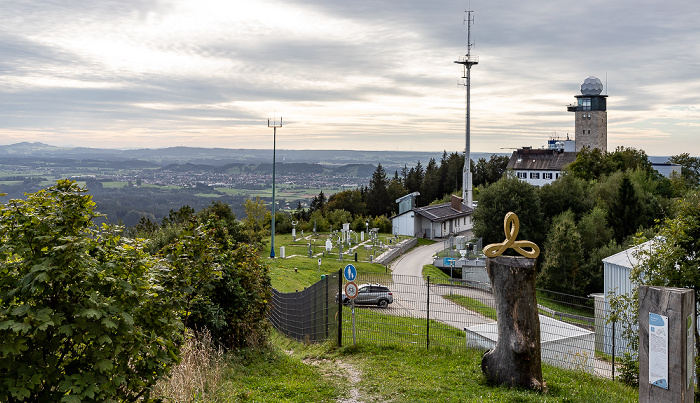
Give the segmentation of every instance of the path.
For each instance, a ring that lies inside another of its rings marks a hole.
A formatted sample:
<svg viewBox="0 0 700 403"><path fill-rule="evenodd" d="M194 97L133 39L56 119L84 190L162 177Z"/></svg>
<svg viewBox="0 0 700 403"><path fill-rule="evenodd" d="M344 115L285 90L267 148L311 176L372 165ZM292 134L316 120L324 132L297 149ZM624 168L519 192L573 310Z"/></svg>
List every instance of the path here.
<svg viewBox="0 0 700 403"><path fill-rule="evenodd" d="M418 247L400 257L391 264L392 276L395 287L393 291L396 308L408 310L413 317L425 317L425 312L429 309L428 302L428 289L422 275L422 270L424 265L433 263L432 256L443 248L442 241L434 244ZM430 318L461 330L469 326L492 322L494 321L441 297L440 295L445 293L446 286L436 285L431 285L430 300ZM410 276L411 280L406 279Z"/></svg>

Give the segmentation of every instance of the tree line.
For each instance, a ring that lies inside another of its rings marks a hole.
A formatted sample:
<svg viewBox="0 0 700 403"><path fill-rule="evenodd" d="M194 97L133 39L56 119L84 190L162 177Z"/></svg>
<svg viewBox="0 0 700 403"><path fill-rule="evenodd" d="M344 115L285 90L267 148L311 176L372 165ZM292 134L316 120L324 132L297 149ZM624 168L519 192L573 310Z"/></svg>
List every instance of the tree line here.
<svg viewBox="0 0 700 403"><path fill-rule="evenodd" d="M445 150L439 163L432 157L425 168L419 160L411 169L406 164L400 171L396 170L393 176L389 176L382 165L378 164L371 177L368 184L355 189L347 190L328 196L321 192L312 199L307 210L299 203L292 216L280 213L275 216L276 225L280 232L291 232L291 220L299 221L297 228L309 231L315 227L319 231L327 231L332 228L337 228L344 223L350 223L353 230L362 231L368 226L390 234L391 228L390 217L398 213L397 199L413 192L419 192L416 202L419 207L434 203L449 201L450 194L461 192L464 161L464 154L455 153L448 154ZM501 155L492 155L489 160L482 158L475 163L470 161L474 186L482 186L495 182L505 173L509 158Z"/></svg>
<svg viewBox="0 0 700 403"><path fill-rule="evenodd" d="M603 290L603 268L602 259L628 248L642 237L649 238L658 232L657 223L674 216L677 212L675 200L682 199L691 191L698 187L698 159L684 155L671 157L671 162L682 162L682 174L668 179L656 172L644 151L620 147L613 152L585 149L579 153L576 160L567 167L563 176L550 184L540 187L533 186L516 178L511 174L475 192L479 205L474 214L474 234L484 238L484 244L503 241L503 218L508 211L517 213L521 222L519 238L536 242L542 250L539 263L538 286L548 290L583 296Z"/></svg>

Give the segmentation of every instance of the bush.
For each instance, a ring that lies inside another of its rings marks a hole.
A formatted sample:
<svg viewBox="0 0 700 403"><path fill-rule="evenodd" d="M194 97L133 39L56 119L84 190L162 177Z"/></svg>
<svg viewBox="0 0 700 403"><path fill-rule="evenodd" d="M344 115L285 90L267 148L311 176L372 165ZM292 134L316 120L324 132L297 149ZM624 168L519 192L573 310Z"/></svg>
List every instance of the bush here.
<svg viewBox="0 0 700 403"><path fill-rule="evenodd" d="M83 188L70 181L59 181L55 186L27 196L27 200L10 200L0 213L0 335L0 401L63 401L67 402L147 399L150 388L176 360L182 326L168 302L158 296L159 287L150 280L160 267L157 260L146 253L141 242L119 237L117 229L104 225L99 229L91 222L98 214L94 212L94 203Z"/></svg>

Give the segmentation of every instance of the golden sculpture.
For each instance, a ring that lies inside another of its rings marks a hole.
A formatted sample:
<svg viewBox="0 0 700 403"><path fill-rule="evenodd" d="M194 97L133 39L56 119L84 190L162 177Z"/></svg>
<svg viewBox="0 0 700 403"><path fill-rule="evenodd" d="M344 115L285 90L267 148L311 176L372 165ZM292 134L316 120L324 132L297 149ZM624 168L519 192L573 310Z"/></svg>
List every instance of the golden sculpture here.
<svg viewBox="0 0 700 403"><path fill-rule="evenodd" d="M506 250L511 247L521 255L528 258L538 258L541 249L533 242L529 241L517 241L515 240L519 231L519 220L516 214L510 211L505 217L504 222L504 231L506 238L503 243L490 244L483 248L483 253L490 258L494 258L501 255ZM522 248L527 248L532 249L529 251L524 249Z"/></svg>

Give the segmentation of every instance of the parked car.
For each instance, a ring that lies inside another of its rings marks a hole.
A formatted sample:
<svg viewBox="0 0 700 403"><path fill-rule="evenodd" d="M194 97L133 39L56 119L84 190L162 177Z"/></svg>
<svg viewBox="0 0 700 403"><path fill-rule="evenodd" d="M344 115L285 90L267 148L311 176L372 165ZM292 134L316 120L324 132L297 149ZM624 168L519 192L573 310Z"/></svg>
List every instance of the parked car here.
<svg viewBox="0 0 700 403"><path fill-rule="evenodd" d="M393 303L393 295L389 288L380 284L369 284L367 283L358 285L358 291L357 296L355 299L355 304L377 305L380 307L387 307L389 303ZM342 300L344 305L349 305L351 301L345 294L345 292L342 292ZM338 296L336 296L336 302L338 302Z"/></svg>

